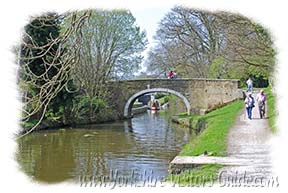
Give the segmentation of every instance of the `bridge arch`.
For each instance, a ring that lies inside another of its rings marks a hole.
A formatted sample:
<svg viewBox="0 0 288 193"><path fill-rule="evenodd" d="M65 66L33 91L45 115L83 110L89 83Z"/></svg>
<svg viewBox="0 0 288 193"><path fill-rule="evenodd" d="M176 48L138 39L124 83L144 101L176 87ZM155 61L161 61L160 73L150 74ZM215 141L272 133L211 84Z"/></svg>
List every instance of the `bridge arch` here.
<svg viewBox="0 0 288 193"><path fill-rule="evenodd" d="M165 88L152 88L150 89L146 89L136 93L129 98L125 105L124 110L124 117L129 117L131 116L131 112L132 106L135 100L139 97L145 94L157 92L161 92L173 94L177 96L182 99L186 107L188 115L191 111L191 105L187 98L179 92L177 92L177 91Z"/></svg>

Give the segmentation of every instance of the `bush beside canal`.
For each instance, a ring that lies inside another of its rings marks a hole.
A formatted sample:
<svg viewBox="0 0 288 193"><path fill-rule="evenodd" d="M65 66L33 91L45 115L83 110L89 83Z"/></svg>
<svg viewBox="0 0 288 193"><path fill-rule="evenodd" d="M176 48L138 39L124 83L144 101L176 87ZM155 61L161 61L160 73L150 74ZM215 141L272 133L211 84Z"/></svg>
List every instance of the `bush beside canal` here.
<svg viewBox="0 0 288 193"><path fill-rule="evenodd" d="M70 101L69 105L63 106L63 105L59 108L53 111L51 107L45 114L43 119L34 131L41 130L50 129L68 126L73 126L77 125L90 124L100 123L114 121L118 119L116 111L104 100L96 98L91 99L80 94L78 94ZM22 128L20 133L24 133L28 131L32 128L37 124L39 120L39 116L34 117L30 119L20 123Z"/></svg>

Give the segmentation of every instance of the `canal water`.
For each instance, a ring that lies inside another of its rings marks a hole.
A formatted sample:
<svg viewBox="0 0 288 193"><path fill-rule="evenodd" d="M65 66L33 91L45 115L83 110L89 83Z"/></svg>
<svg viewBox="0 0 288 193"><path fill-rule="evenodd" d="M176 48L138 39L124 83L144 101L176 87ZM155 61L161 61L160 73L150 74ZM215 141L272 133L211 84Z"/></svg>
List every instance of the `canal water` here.
<svg viewBox="0 0 288 193"><path fill-rule="evenodd" d="M114 123L83 126L76 128L67 128L58 130L54 130L35 132L18 140L18 149L16 157L22 171L34 180L47 183L56 183L65 181L80 182L84 179L102 180L104 176L108 181L114 178L121 178L126 179L130 178L135 181L147 180L147 178L159 180L167 176L169 163L179 152L184 144L188 141L190 136L188 128L184 128L171 122L167 114L152 114L148 112L137 116L130 120Z"/></svg>

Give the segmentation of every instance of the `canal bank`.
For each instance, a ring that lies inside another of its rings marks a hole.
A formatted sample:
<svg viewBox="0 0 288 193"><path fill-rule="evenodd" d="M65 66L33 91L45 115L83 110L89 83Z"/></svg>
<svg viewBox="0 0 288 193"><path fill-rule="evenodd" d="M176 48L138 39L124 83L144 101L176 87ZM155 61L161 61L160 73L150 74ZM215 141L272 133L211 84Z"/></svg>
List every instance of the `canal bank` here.
<svg viewBox="0 0 288 193"><path fill-rule="evenodd" d="M195 120L205 120L205 129L194 139L185 144L181 151L178 155L181 156L201 156L199 155L227 156L227 137L230 129L235 122L237 117L243 107L243 101L238 100L226 106L219 109L213 111L202 116L193 116L183 115L179 118L186 119L187 123L192 122L187 120L191 120L197 123L198 121ZM208 165L203 165L190 170L186 170L178 174L170 174L167 179L173 183L186 184L191 183L191 182L191 178L194 179L198 177L207 178L207 182L216 178L217 178L218 172L222 167L221 165L211 164L206 164ZM196 182L192 182L193 183L198 184L197 180Z"/></svg>
<svg viewBox="0 0 288 193"><path fill-rule="evenodd" d="M68 110L63 110L62 114L57 114L50 112L45 113L44 117L40 122L39 114L32 119L20 123L21 129L19 132L19 137L28 133L37 131L48 130L54 130L60 128L66 128L68 127L73 128L78 127L83 125L98 124L107 123L111 123L127 119L128 118L119 119L119 113L114 109L112 105L104 104L97 104L97 112L90 112L90 106L85 103L85 105L80 100L79 106L82 107L78 110L74 107ZM159 98L161 105L165 104L167 105L169 100L171 105L170 105L169 109L176 113L185 111L181 100L178 100L176 96L168 95L163 97ZM142 114L147 112L148 106L141 103L136 102L131 109L132 115L129 119L136 115Z"/></svg>
<svg viewBox="0 0 288 193"><path fill-rule="evenodd" d="M227 156L227 134L229 130L234 123L238 113L243 107L243 101L236 101L226 106L202 116L194 116L180 115L180 117L187 119L191 119L194 124L202 120L205 124L205 129L200 131L200 135L191 137L192 129L180 127L170 122L168 117L162 116L166 113L139 115L130 120L120 122L86 126L70 129L62 129L51 131L42 131L33 133L19 140L19 149L17 158L22 168L27 175L44 182L54 183L74 179L80 176L88 176L95 175L97 176L106 175L111 171L120 171L119 175L129 176L133 170L137 176L145 171L158 178L162 178L168 176L168 166L175 156L197 156L205 154L212 156ZM212 164L208 164L179 174L170 175L166 178L174 183L181 184L190 183L190 179L196 176L199 176L204 178L215 179L223 166ZM119 149L113 150L114 146Z"/></svg>
<svg viewBox="0 0 288 193"><path fill-rule="evenodd" d="M34 178L38 181L51 183L55 183L73 179L74 181L81 176L96 176L107 175L112 171L118 171L117 175L128 177L132 171L135 176L149 172L155 178L165 178L168 174L169 164L176 155L191 155L187 150L192 150L200 153L193 152L193 155L201 155L204 151L199 149L205 142L198 142L204 139L199 140L211 126L210 122L215 122L212 118L217 118L222 114L231 111L229 107L224 113L221 109L212 112L204 116L189 116L194 120L194 124L199 122L195 120L205 120L205 128L197 138L191 129L172 123L167 113L145 114L135 116L133 119L119 122L93 125L79 126L75 128L64 128L56 130L44 130L32 133L18 140L19 148L17 159L20 164L23 171L29 176ZM219 166L204 166L201 170L197 170L199 175L207 175L207 173L219 169ZM204 149L210 152L214 152L209 149ZM179 178L175 174L174 179ZM180 117L185 117L185 115L180 115Z"/></svg>

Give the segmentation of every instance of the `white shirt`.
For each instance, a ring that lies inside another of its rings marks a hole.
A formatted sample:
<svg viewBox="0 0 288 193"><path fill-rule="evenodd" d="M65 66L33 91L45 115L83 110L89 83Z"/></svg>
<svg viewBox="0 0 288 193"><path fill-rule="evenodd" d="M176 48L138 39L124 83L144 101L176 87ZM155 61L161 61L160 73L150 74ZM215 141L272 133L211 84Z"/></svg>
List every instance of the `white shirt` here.
<svg viewBox="0 0 288 193"><path fill-rule="evenodd" d="M253 101L252 97L246 97L244 102L246 107L252 106L253 102Z"/></svg>
<svg viewBox="0 0 288 193"><path fill-rule="evenodd" d="M252 85L253 81L250 79L249 79L246 81L247 85Z"/></svg>

